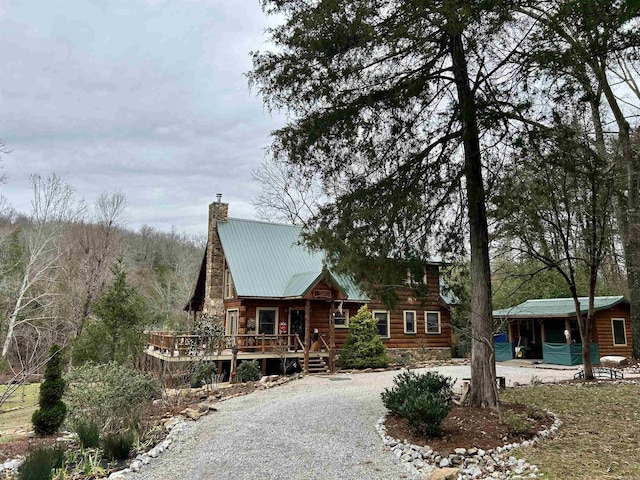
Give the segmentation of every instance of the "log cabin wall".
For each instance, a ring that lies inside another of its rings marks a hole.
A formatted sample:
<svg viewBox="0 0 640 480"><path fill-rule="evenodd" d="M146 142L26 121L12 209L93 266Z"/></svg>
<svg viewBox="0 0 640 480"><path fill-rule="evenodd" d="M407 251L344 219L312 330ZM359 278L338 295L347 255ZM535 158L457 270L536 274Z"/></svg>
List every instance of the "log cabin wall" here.
<svg viewBox="0 0 640 480"><path fill-rule="evenodd" d="M623 356L631 359L632 353L631 328L630 311L628 304L619 304L609 309L595 312L595 321L594 336L599 346L600 357L610 355ZM626 345L614 345L612 319L624 319L625 335Z"/></svg>

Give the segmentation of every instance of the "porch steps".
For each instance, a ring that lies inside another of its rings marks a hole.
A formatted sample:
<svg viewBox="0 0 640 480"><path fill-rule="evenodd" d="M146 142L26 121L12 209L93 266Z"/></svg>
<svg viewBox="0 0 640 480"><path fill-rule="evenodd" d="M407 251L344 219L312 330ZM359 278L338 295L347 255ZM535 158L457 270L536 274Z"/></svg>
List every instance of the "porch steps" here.
<svg viewBox="0 0 640 480"><path fill-rule="evenodd" d="M322 357L309 354L309 374L329 373L329 369L328 366ZM301 365L304 365L304 356L300 361Z"/></svg>

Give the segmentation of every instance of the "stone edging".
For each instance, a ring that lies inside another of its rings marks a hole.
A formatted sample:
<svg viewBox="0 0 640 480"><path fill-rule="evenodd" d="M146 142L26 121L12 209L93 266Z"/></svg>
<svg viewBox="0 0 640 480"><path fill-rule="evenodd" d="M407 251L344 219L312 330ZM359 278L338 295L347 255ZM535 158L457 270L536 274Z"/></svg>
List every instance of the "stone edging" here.
<svg viewBox="0 0 640 480"><path fill-rule="evenodd" d="M534 445L546 438L553 436L563 423L554 413L547 411L554 419L552 426L547 429L539 431L532 439L517 443L509 444L485 451L477 448L454 448L454 453L444 457L427 446L422 446L406 443L387 435L385 424L387 413L377 421L376 428L382 439L385 447L392 451L395 460L404 462L412 473L426 476L438 469L451 469L450 474L455 474L454 478L461 480L468 480L482 478L509 479L530 478L536 478L538 474L538 467L513 456L507 457L507 453L521 446L525 447ZM450 478L443 476L437 478Z"/></svg>

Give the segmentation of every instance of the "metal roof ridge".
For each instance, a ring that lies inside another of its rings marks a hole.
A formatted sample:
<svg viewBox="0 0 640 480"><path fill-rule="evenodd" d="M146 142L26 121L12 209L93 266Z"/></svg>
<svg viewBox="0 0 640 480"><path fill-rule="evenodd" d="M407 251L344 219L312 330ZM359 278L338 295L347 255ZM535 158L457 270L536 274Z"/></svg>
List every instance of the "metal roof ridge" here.
<svg viewBox="0 0 640 480"><path fill-rule="evenodd" d="M252 223L256 223L276 226L280 226L294 228L302 230L303 227L299 225L283 223L271 222L263 220L249 219L240 218L234 217L228 217L227 221L231 220L236 221ZM225 220L217 220L220 221L225 222Z"/></svg>

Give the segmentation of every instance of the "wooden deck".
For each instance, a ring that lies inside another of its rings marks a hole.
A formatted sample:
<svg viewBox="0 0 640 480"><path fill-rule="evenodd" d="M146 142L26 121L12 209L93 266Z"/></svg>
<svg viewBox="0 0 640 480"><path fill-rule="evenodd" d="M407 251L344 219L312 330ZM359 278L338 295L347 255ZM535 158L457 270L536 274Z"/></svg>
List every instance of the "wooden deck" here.
<svg viewBox="0 0 640 480"><path fill-rule="evenodd" d="M227 336L217 345L213 345L206 338L186 332L156 332L148 332L148 344L145 351L148 355L161 360L172 363L202 361L230 361L234 358L231 348L234 344L238 347L237 360L292 359L299 359L302 365L306 358L310 357L329 359L331 355L324 336L319 337L318 346L319 350L309 350L306 357L305 352L306 347L297 335L286 334L282 335L243 335Z"/></svg>

